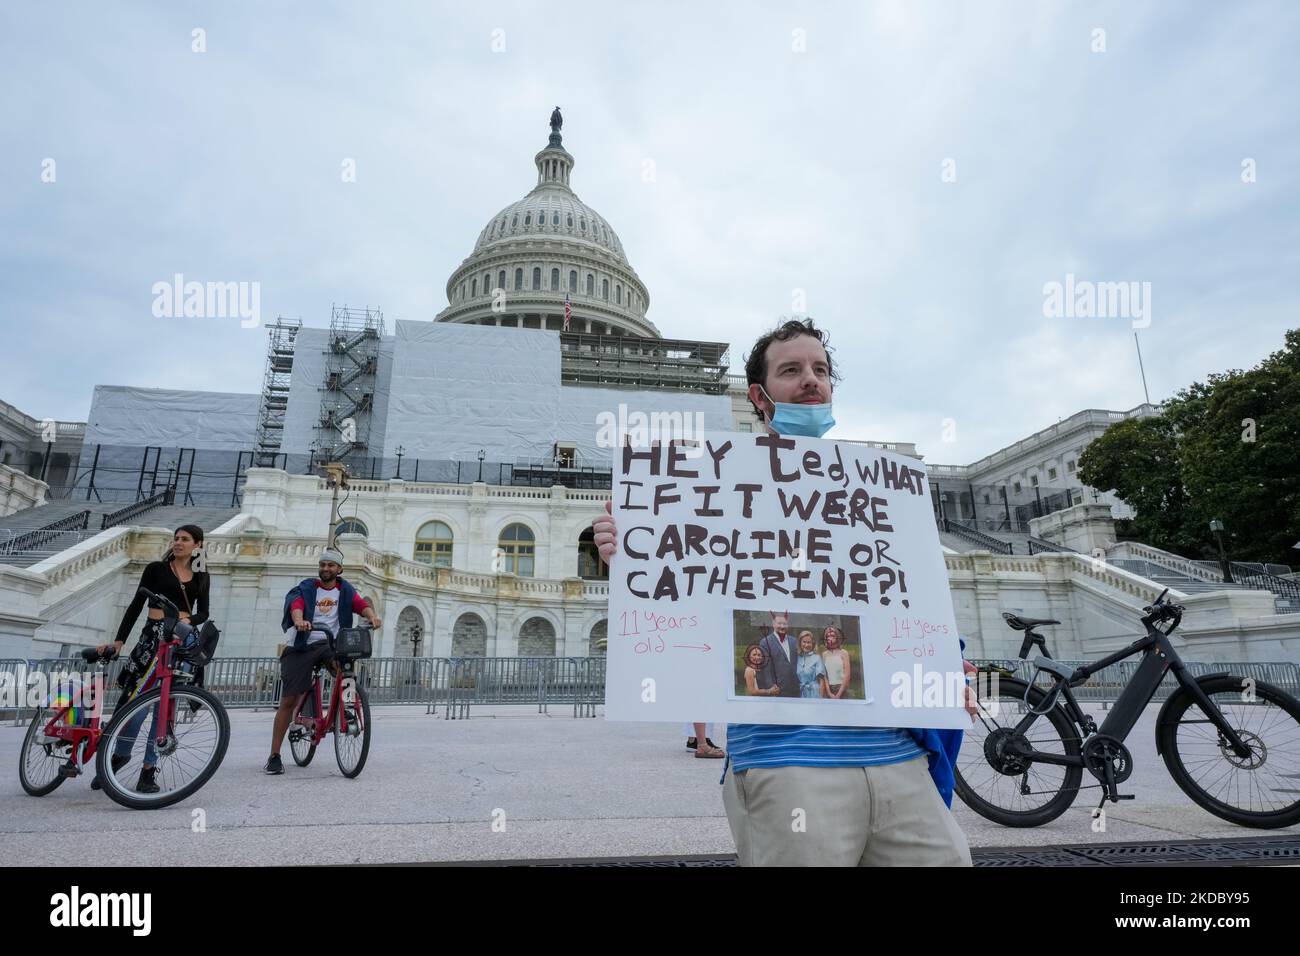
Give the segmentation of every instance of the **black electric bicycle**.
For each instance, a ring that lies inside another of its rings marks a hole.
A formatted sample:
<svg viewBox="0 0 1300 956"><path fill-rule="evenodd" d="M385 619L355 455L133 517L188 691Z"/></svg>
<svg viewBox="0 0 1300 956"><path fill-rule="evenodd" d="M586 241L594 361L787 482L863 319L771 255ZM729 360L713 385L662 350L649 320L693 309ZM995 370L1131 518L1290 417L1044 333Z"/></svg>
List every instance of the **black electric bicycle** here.
<svg viewBox="0 0 1300 956"><path fill-rule="evenodd" d="M1168 637L1180 624L1184 607L1166 602L1167 588L1141 618L1148 634L1121 651L1077 669L1052 660L1036 628L1061 622L1002 614L1010 628L1026 632L1018 657L1026 660L1032 645L1043 651L1031 661L1036 670L1028 683L997 667L996 691L981 698L979 718L964 740L956 770L955 789L963 801L978 814L1009 827L1042 826L1066 812L1080 792L1085 768L1098 782L1104 803L1135 798L1117 789L1133 772L1133 757L1123 743L1169 670L1179 685L1164 703L1155 722L1156 747L1174 781L1196 804L1220 818L1243 826L1272 829L1300 823L1300 701L1272 684L1223 672L1192 676ZM1111 664L1140 653L1143 658L1100 726L1081 709L1071 689ZM995 685L987 670L977 683L982 692ZM1053 678L1049 688L1035 682L1043 672Z"/></svg>

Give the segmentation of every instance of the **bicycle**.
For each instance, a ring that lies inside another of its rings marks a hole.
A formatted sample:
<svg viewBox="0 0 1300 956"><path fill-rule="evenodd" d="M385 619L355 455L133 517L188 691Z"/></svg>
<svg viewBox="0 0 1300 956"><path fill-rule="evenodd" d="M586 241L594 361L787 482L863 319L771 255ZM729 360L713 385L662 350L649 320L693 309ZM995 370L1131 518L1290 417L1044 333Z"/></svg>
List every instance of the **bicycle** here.
<svg viewBox="0 0 1300 956"><path fill-rule="evenodd" d="M982 698L978 721L968 734L956 767L955 791L970 808L986 818L1010 827L1038 827L1064 814L1078 796L1086 768L1103 793L1099 806L1136 797L1117 790L1133 773L1133 757L1123 743L1170 670L1179 685L1160 708L1155 727L1156 749L1178 787L1199 806L1222 819L1245 826L1270 830L1300 823L1300 728L1300 701L1275 685L1220 672L1193 677L1168 638L1181 622L1184 607L1166 602L1167 588L1140 619L1148 633L1127 647L1084 667L1073 668L1050 659L1045 640L1034 628L1061 623L1055 620L1024 618L1003 612L1009 628L1026 632L1018 657L1027 660L1031 645L1040 647L1029 682L1014 677L1009 669L997 668L996 708ZM1143 658L1100 726L1081 709L1072 690L1109 665L1138 654ZM1041 672L1054 678L1047 689L1036 683Z"/></svg>
<svg viewBox="0 0 1300 956"><path fill-rule="evenodd" d="M47 796L94 758L100 739L100 698L103 692L105 665L117 657L115 650L110 648L102 653L94 649L84 649L80 653L84 662L96 664L95 675L88 685L74 678L63 680L45 697L28 727L20 753L19 778L23 789L31 796Z"/></svg>
<svg viewBox="0 0 1300 956"><path fill-rule="evenodd" d="M229 719L221 702L213 694L192 684L195 669L210 662L220 632L206 624L200 629L180 620L178 607L165 597L140 588L151 608L165 611L158 646L130 696L116 708L106 727L101 729L97 710L87 718L74 712L86 705L79 695L50 695L28 728L20 764L20 780L28 793L39 797L53 791L66 778L79 776L92 756L102 787L113 801L132 809L156 809L174 804L197 792L215 773L225 755L230 736ZM146 761L156 768L157 793L138 792L132 785ZM59 759L58 780L37 781L28 767L34 756L37 766ZM82 659L102 665L116 656L113 651L82 650ZM151 723L146 735L139 733L146 719Z"/></svg>
<svg viewBox="0 0 1300 956"><path fill-rule="evenodd" d="M371 656L371 627L341 628L337 635L324 626L313 625L311 631L326 635L334 658L329 662L334 678L330 689L328 710L323 712L322 672L324 661L313 668L311 686L295 709L288 733L291 754L297 766L306 767L312 762L317 745L322 742L327 732L333 732L337 764L346 778L357 778L365 765L371 741L371 715L368 697L355 672L355 661Z"/></svg>

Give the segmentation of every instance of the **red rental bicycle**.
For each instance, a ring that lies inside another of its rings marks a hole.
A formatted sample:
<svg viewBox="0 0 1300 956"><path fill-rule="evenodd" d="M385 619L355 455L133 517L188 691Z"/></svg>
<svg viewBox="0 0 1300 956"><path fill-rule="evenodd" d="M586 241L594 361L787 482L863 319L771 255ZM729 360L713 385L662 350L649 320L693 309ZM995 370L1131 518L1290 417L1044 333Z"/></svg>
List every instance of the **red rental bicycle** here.
<svg viewBox="0 0 1300 956"><path fill-rule="evenodd" d="M371 737L371 713L367 695L355 671L355 662L371 656L371 627L341 628L337 636L324 626L314 625L311 630L326 635L334 657L329 665L332 673L328 710L323 710L323 666L319 663L313 670L311 686L296 709L288 733L291 753L296 764L303 768L312 762L317 745L322 742L327 732L333 732L337 764L345 777L356 778L362 770L367 759Z"/></svg>
<svg viewBox="0 0 1300 956"><path fill-rule="evenodd" d="M20 781L27 794L45 796L67 779L81 774L92 758L104 791L116 802L131 809L155 809L175 804L199 790L215 773L225 755L230 736L229 718L218 698L192 683L194 669L210 662L219 634L214 627L196 628L179 619L179 609L165 597L140 588L150 607L163 610L162 633L155 653L128 700L120 701L106 727L101 729L98 709L85 699L85 687L71 684L46 698L28 728L20 757ZM100 654L92 648L81 651L82 659L102 666L115 656L111 649ZM144 766L154 768L155 791L135 789Z"/></svg>
<svg viewBox="0 0 1300 956"><path fill-rule="evenodd" d="M21 751L19 770L20 784L30 796L44 796L54 791L67 779L78 775L95 757L101 735L100 728L105 665L115 659L117 653L111 648L101 654L94 649L83 649L80 656L87 664L96 664L95 673L89 684L72 677L63 678L46 696L28 728Z"/></svg>

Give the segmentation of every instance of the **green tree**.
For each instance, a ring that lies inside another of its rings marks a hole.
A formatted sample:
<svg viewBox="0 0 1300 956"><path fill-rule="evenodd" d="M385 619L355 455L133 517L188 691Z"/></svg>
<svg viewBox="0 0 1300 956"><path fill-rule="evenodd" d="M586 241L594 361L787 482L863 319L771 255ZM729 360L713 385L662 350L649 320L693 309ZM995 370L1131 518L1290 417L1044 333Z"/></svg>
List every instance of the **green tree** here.
<svg viewBox="0 0 1300 956"><path fill-rule="evenodd" d="M1217 373L1176 393L1156 418L1118 422L1087 448L1080 459L1080 479L1092 486L1113 491L1135 509L1134 533L1152 545L1197 558L1218 554L1209 522L1217 518L1225 523L1225 543L1233 559L1291 564L1298 554L1292 547L1300 538L1300 329L1286 332L1284 348L1251 369Z"/></svg>
<svg viewBox="0 0 1300 956"><path fill-rule="evenodd" d="M1079 460L1079 479L1095 488L1111 491L1134 509L1133 532L1139 539L1156 547L1181 553L1197 543L1184 535L1188 497L1180 472L1177 435L1171 419L1161 415L1143 419L1126 419L1111 426L1085 449Z"/></svg>

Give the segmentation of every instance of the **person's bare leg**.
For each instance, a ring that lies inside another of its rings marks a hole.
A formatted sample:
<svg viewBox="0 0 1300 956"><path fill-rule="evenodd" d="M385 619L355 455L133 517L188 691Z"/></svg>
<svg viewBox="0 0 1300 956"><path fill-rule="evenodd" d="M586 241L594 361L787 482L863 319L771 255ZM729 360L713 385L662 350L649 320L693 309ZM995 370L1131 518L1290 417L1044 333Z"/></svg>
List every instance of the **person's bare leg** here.
<svg viewBox="0 0 1300 956"><path fill-rule="evenodd" d="M304 695L283 696L276 713L273 725L273 736L271 753L278 756L286 733L298 705Z"/></svg>

